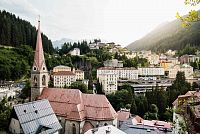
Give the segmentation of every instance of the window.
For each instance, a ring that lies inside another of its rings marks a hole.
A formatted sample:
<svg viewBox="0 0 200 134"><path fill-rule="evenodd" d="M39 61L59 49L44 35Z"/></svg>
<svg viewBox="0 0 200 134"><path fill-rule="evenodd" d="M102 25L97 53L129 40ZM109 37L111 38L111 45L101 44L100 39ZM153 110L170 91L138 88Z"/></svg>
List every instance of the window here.
<svg viewBox="0 0 200 134"><path fill-rule="evenodd" d="M76 134L76 127L74 123L72 125L72 134Z"/></svg>
<svg viewBox="0 0 200 134"><path fill-rule="evenodd" d="M34 66L33 69L35 71L38 69Z"/></svg>
<svg viewBox="0 0 200 134"><path fill-rule="evenodd" d="M37 86L37 78L38 77L34 76L33 85L36 86Z"/></svg>
<svg viewBox="0 0 200 134"><path fill-rule="evenodd" d="M42 77L42 85L46 85L46 76L44 74Z"/></svg>
<svg viewBox="0 0 200 134"><path fill-rule="evenodd" d="M43 70L45 70L45 67L43 67Z"/></svg>

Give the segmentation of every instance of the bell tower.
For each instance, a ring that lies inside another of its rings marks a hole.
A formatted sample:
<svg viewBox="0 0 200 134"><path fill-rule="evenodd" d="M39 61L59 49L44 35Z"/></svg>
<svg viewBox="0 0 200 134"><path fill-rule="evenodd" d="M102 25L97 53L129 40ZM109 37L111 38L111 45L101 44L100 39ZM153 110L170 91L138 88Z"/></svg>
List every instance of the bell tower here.
<svg viewBox="0 0 200 134"><path fill-rule="evenodd" d="M40 18L38 21L37 39L36 44L36 48L34 57L34 61L31 72L31 101L37 100L36 99L40 94L41 96L42 91L44 87L48 87L49 78L49 74L45 63L44 54L43 50L42 41L40 27Z"/></svg>

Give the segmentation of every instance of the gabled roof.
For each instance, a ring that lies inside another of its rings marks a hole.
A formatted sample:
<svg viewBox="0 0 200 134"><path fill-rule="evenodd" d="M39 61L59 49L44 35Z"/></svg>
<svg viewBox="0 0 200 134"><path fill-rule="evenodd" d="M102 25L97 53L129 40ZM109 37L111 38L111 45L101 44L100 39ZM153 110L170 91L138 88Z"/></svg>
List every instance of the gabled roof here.
<svg viewBox="0 0 200 134"><path fill-rule="evenodd" d="M128 119L131 115L130 111L121 110L117 112L118 116L118 120L120 121L124 121Z"/></svg>
<svg viewBox="0 0 200 134"><path fill-rule="evenodd" d="M89 94L85 94L80 91L81 90L75 89L71 89L51 88L44 88L42 93L40 97L37 99L48 99L56 115L61 116L67 119L72 120L81 121L85 119L98 120L112 120L116 118L117 114L107 99L105 95Z"/></svg>
<svg viewBox="0 0 200 134"><path fill-rule="evenodd" d="M23 131L26 134L36 134L43 133L52 133L56 132L62 128L57 118L54 113L52 108L48 100L44 99L45 100L41 100L30 102L28 103L15 105L13 109L14 109Z"/></svg>
<svg viewBox="0 0 200 134"><path fill-rule="evenodd" d="M85 134L85 132L87 132L89 130L94 128L94 127L90 122L86 121L82 129L82 133Z"/></svg>

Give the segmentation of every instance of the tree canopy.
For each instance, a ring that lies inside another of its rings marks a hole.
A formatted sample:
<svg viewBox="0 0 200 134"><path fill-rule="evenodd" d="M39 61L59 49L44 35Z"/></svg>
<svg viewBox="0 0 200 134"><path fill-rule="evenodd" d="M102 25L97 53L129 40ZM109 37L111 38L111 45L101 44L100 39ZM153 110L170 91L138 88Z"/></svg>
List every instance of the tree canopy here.
<svg viewBox="0 0 200 134"><path fill-rule="evenodd" d="M30 22L23 20L18 17L15 16L15 15L5 11L6 10L1 11L0 9L0 45L16 47L18 47L21 45L26 45L30 46L34 49L35 49L36 41L36 34L37 32L35 27L30 24ZM48 53L53 53L54 51L54 49L51 40L49 40L47 36L42 33L42 40L44 51Z"/></svg>
<svg viewBox="0 0 200 134"><path fill-rule="evenodd" d="M73 82L70 87L70 88L75 89L79 89L81 92L86 93L87 93L88 90L86 85L80 81L75 81L77 82Z"/></svg>
<svg viewBox="0 0 200 134"><path fill-rule="evenodd" d="M186 27L190 26L192 22L195 22L200 21L200 18L199 11L193 10L191 10L189 11L187 16L182 16L177 12L176 16L182 23L182 27ZM185 4L187 5L194 6L198 5L200 2L200 0L185 0Z"/></svg>
<svg viewBox="0 0 200 134"><path fill-rule="evenodd" d="M178 96L179 95L184 94L191 89L191 87L190 83L187 82L185 76L184 72L177 72L176 78L172 85L172 86L167 88L168 98L168 102L169 104L167 105L172 106L172 104Z"/></svg>
<svg viewBox="0 0 200 134"><path fill-rule="evenodd" d="M0 131L4 131L8 130L9 125L9 121L11 112L11 107L8 103L8 101L6 97L4 97L0 102Z"/></svg>

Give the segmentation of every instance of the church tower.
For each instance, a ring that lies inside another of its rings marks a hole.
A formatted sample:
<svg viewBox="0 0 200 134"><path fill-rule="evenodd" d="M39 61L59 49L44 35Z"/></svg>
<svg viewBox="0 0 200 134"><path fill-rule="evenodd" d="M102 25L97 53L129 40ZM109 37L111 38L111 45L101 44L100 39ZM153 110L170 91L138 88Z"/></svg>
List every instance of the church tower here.
<svg viewBox="0 0 200 134"><path fill-rule="evenodd" d="M40 21L39 19L38 24L37 39L36 44L36 48L34 57L34 61L31 72L31 101L37 100L35 99L41 94L44 87L48 87L49 78L49 74L45 63L44 54L43 50L42 41L40 27Z"/></svg>

